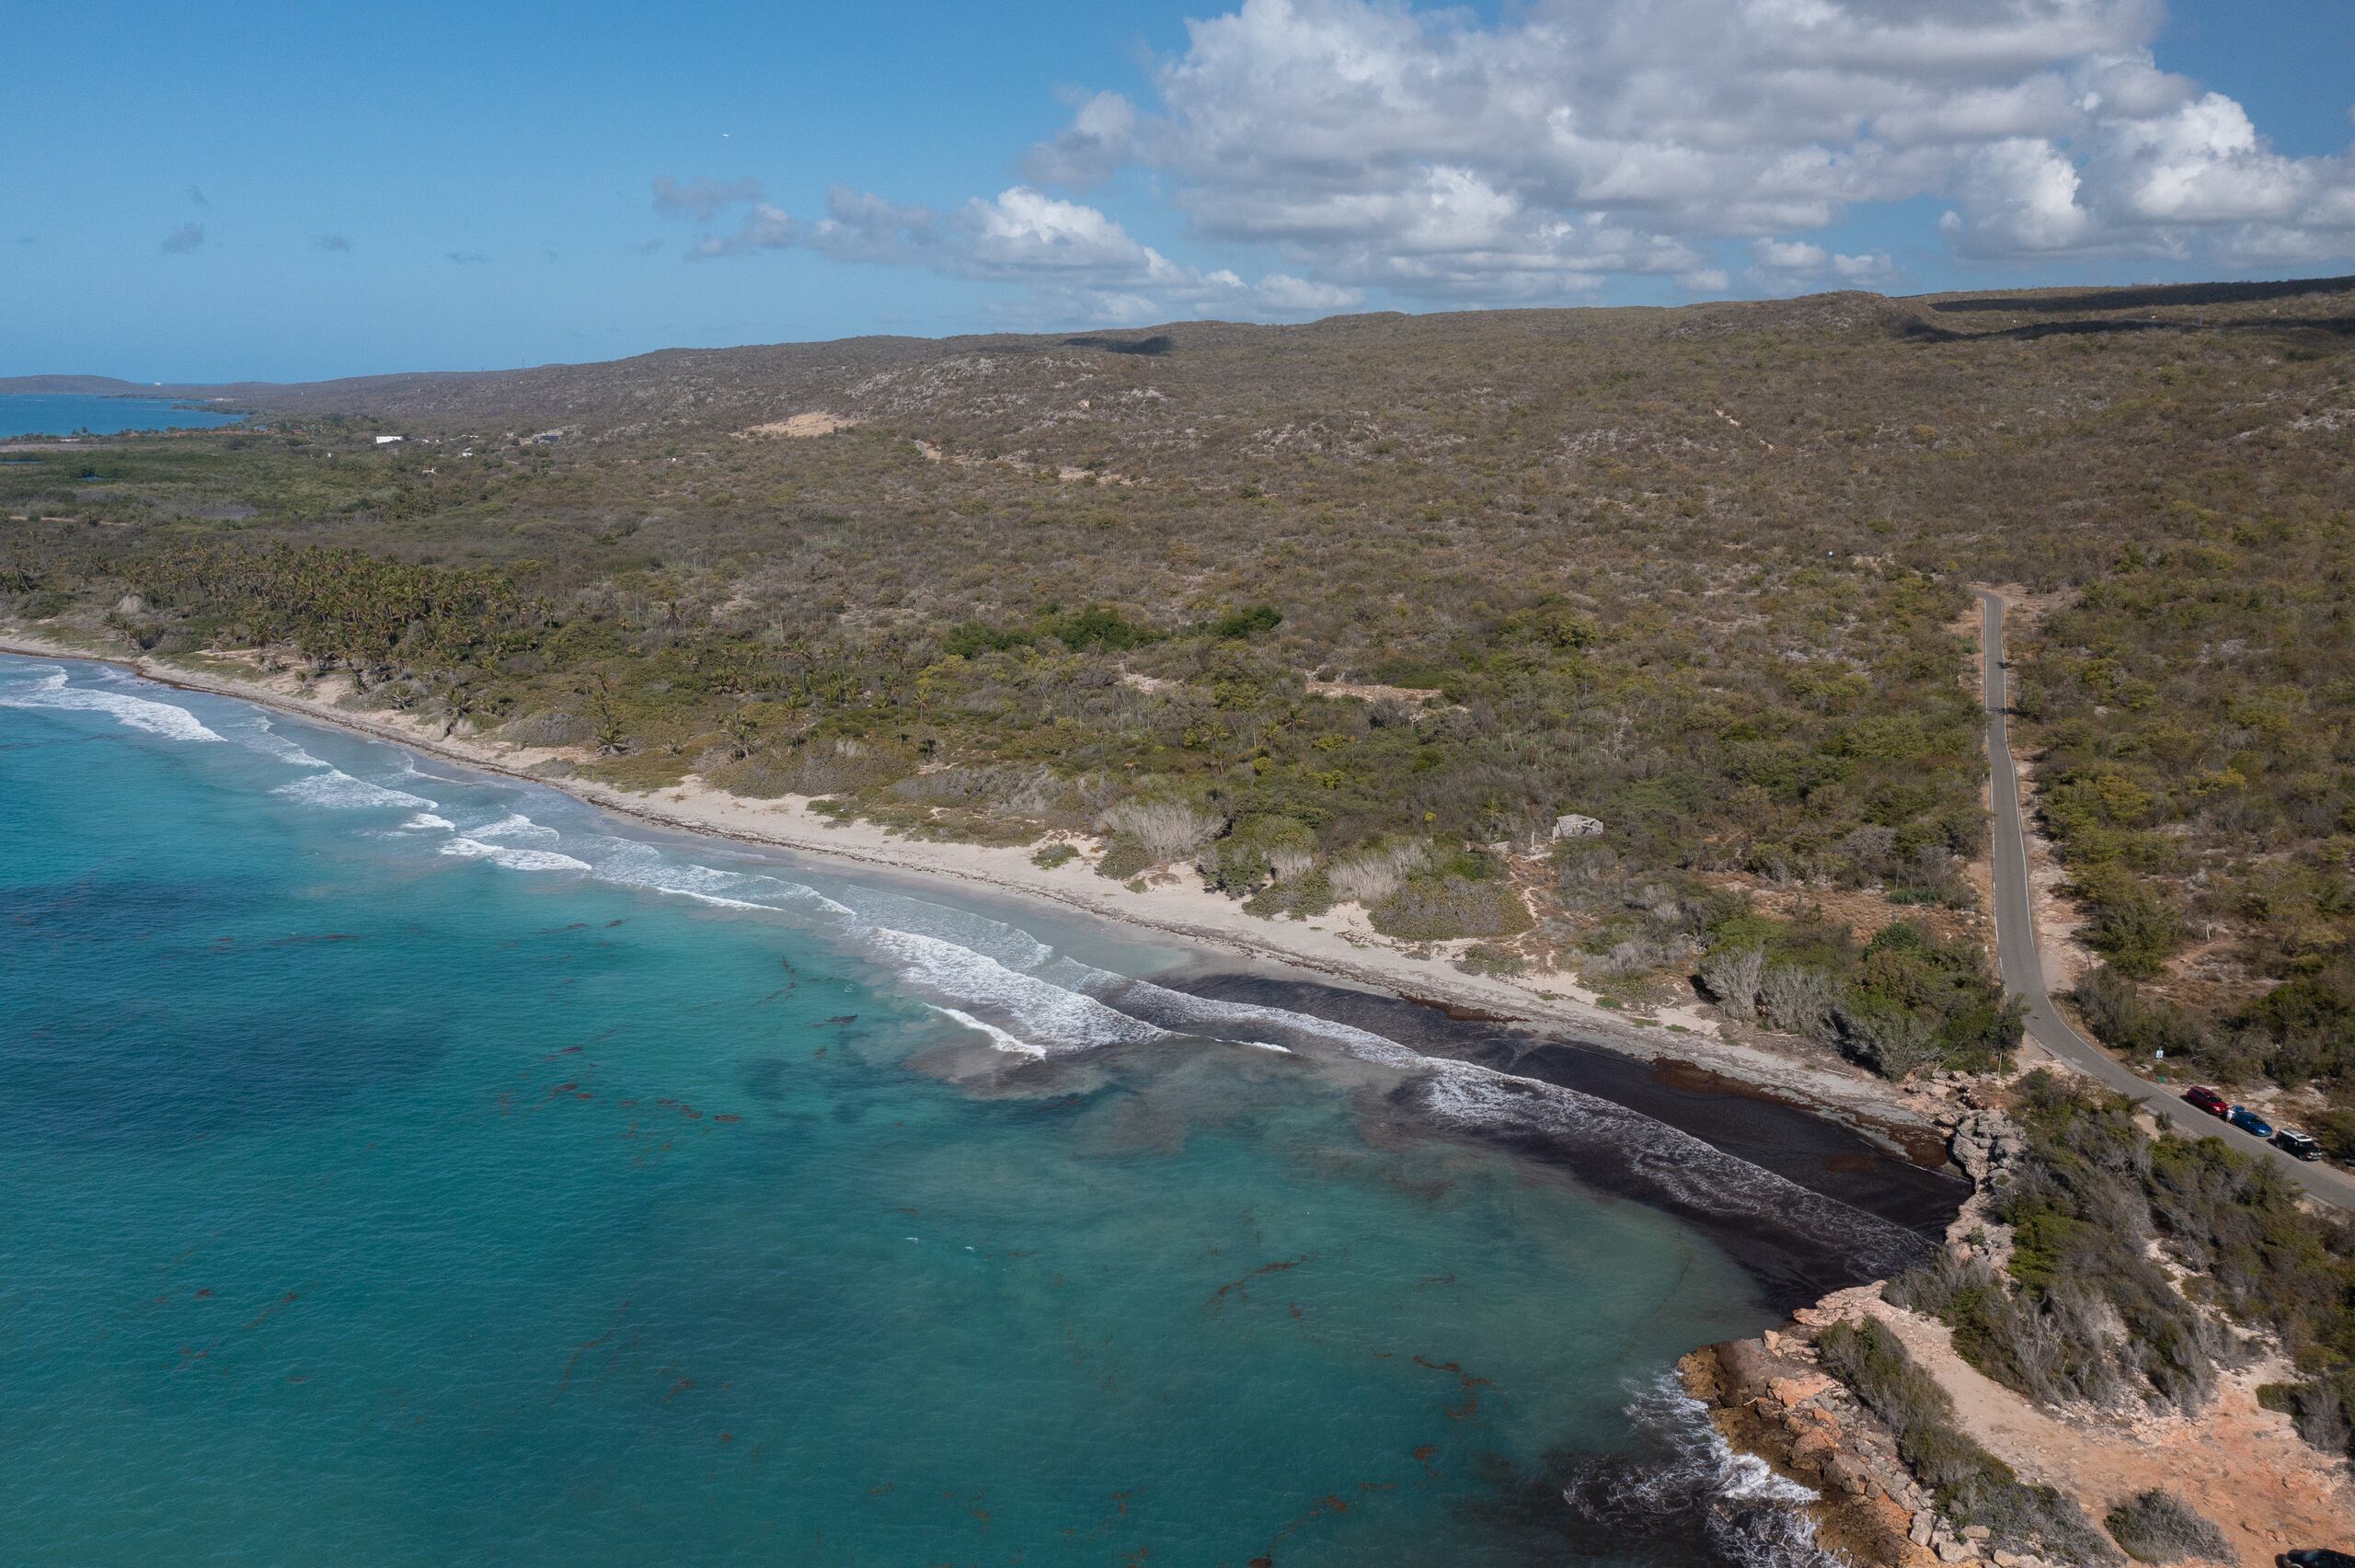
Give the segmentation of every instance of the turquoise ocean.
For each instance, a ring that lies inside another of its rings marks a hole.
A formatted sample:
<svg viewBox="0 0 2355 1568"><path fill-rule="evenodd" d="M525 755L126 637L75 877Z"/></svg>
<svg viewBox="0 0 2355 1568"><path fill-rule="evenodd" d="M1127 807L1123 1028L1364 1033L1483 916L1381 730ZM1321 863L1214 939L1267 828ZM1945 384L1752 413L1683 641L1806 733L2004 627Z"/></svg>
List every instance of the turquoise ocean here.
<svg viewBox="0 0 2355 1568"><path fill-rule="evenodd" d="M238 422L244 415L184 406L167 399L40 394L0 394L0 441L21 436L64 436L86 430L93 434L113 434L135 430L213 428Z"/></svg>
<svg viewBox="0 0 2355 1568"><path fill-rule="evenodd" d="M1292 986L1283 1006L1222 994L1202 957L1097 925L631 825L553 791L93 664L0 657L0 1562L37 1565L1230 1564L1813 1563L1788 1485L1727 1454L1662 1376L1686 1348L1767 1327L1788 1304L1724 1240L1791 1230L1838 1238L1860 1278L1919 1244L1913 1233L1616 1104L1421 1052Z"/></svg>

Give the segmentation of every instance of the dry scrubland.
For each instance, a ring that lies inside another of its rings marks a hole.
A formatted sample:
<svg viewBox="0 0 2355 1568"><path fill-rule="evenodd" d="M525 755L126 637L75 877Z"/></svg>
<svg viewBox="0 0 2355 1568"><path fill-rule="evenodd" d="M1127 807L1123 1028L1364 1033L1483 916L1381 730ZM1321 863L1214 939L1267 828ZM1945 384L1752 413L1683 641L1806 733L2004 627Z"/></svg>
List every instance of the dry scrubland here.
<svg viewBox="0 0 2355 1568"><path fill-rule="evenodd" d="M1357 900L1396 939L1446 944L1465 966L1562 967L1635 1007L1700 984L1737 1018L1809 1036L1888 1072L1995 1060L2017 1032L1977 953L1967 863L1982 850L1981 759L1958 622L1969 580L2015 581L2062 599L2020 650L2026 741L2044 754L2042 805L2107 965L2082 988L2096 1029L2224 1077L2340 1091L2355 1018L2349 453L2355 441L2355 281L1893 300L1865 294L1682 309L1355 317L1292 329L1197 323L1114 338L899 340L663 354L613 364L235 390L270 429L17 453L1 478L0 607L18 619L96 618L152 652L268 646L296 664L353 672L375 702L580 752L586 772L636 788L699 774L743 795L812 794L913 832L1004 841L1084 839L1121 880L1180 862L1271 916ZM1529 855L1563 812L1599 818L1601 835ZM2355 1147L2355 1118L2314 1117Z"/></svg>
<svg viewBox="0 0 2355 1568"><path fill-rule="evenodd" d="M359 684L352 701L565 753L595 780L647 791L695 775L745 796L807 795L913 834L1028 845L1127 882L1185 867L1271 919L1359 904L1382 932L1476 968L1568 972L1630 1009L1705 993L1740 1027L1798 1036L1888 1074L2004 1064L2020 1029L1988 967L1971 864L1985 842L1967 583L2018 583L2046 609L2016 640L2020 742L2095 956L2075 1002L2103 1038L2293 1104L2342 1153L2355 1149L2355 279L2329 282L1891 300L1863 294L1683 309L1357 317L1290 329L1197 323L1115 338L898 340L661 355L607 365L236 390L267 429L13 451L0 472L0 617L172 654L231 648ZM2355 1433L2355 1247L2264 1165L2138 1127L2129 1108L2033 1078L2007 1096L2018 1133L1971 1243L1890 1293L1950 1329L1956 1351L1993 1381L2047 1407L2197 1413L2232 1369L2279 1359L2263 1399L2332 1453ZM1829 1347L1949 1514L2050 1545L2094 1529L1944 1429L1898 1347L1836 1334ZM2172 1499L2134 1496L2102 1522L2120 1544L2200 1536ZM1566 812L1603 830L1548 841Z"/></svg>

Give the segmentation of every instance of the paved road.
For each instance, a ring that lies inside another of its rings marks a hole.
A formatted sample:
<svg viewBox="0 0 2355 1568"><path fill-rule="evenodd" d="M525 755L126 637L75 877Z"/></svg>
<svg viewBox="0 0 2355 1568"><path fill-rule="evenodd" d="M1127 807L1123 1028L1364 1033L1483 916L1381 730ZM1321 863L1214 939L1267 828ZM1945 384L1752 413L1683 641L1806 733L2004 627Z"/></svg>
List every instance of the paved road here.
<svg viewBox="0 0 2355 1568"><path fill-rule="evenodd" d="M1995 594L1981 590L1987 750L1992 762L1994 897L2001 974L2008 991L2028 1003L2028 1032L2051 1053L2120 1092L2149 1098L2152 1110L2190 1134L2222 1136L2232 1147L2275 1160L2318 1199L2342 1208L2355 1209L2355 1179L2327 1164L2303 1162L2179 1100L2180 1084L2161 1085L2141 1076L2076 1032L2056 1009L2046 989L2035 939L2028 887L2028 867L2017 778L2007 741L2008 680L2003 655L2003 601Z"/></svg>

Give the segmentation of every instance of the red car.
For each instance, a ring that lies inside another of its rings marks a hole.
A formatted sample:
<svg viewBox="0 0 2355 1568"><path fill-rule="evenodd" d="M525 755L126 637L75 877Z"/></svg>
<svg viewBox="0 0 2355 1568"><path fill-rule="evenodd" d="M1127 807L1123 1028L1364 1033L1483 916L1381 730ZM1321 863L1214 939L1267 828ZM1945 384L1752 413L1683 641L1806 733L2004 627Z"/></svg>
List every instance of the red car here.
<svg viewBox="0 0 2355 1568"><path fill-rule="evenodd" d="M2193 1086L2182 1094L2183 1101L2223 1119L2230 1115L2230 1105L2214 1089L2205 1086Z"/></svg>

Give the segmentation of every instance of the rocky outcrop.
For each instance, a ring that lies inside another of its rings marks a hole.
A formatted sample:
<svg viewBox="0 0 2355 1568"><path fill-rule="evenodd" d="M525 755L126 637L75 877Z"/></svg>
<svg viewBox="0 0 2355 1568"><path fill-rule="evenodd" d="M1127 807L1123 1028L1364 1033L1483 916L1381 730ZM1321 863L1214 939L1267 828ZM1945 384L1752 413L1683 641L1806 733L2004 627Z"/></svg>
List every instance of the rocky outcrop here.
<svg viewBox="0 0 2355 1568"><path fill-rule="evenodd" d="M1929 1568L1935 1564L1986 1563L1997 1568L2065 1568L2041 1558L1991 1547L1984 1526L1959 1526L1940 1515L1935 1498L1909 1473L1888 1426L1821 1367L1814 1347L1815 1336L1832 1322L1855 1316L1883 1288L1878 1283L1836 1293L1757 1340L1728 1342L1691 1353L1678 1367L1687 1391L1709 1408L1711 1418L1730 1444L1818 1494L1810 1507L1819 1540L1862 1568ZM1996 1267L2009 1252L2010 1230L1993 1220L1989 1207L2028 1150L2024 1135L2001 1111L1975 1102L1959 1081L1936 1119L1949 1133L1950 1156L1973 1182L1974 1193L1948 1231L1949 1245L1960 1253L1991 1254Z"/></svg>
<svg viewBox="0 0 2355 1568"><path fill-rule="evenodd" d="M1822 1325L1852 1314L1852 1307L1835 1296L1820 1308L1803 1310L1786 1329L1752 1340L1728 1342L1694 1352L1678 1364L1685 1390L1709 1408L1712 1421L1734 1448L1758 1456L1778 1472L1817 1493L1809 1505L1819 1542L1862 1568L1930 1568L1941 1564L1992 1564L1993 1568L2068 1568L2044 1558L1992 1548L1985 1526L1959 1527L1939 1514L1935 1498L1914 1480L1898 1455L1894 1434L1816 1362L1812 1338Z"/></svg>
<svg viewBox="0 0 2355 1568"><path fill-rule="evenodd" d="M1694 1352L1679 1364L1686 1391L1710 1409L1712 1420L1733 1448L1758 1456L1781 1474L1815 1491L1818 1500L1809 1505L1819 1542L1861 1565L1921 1568L1938 1560L1909 1540L1915 1518L1928 1503L1896 1456L1893 1439L1883 1425L1818 1367L1803 1345L1786 1333L1769 1333L1763 1339L1729 1342Z"/></svg>

